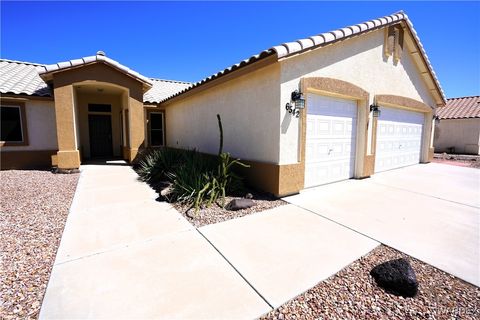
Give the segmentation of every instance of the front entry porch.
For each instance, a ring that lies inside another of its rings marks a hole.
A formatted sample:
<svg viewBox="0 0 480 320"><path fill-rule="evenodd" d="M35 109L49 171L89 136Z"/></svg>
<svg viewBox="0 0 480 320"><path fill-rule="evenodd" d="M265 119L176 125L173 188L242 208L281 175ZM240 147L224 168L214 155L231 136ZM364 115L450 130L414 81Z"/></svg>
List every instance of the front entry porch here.
<svg viewBox="0 0 480 320"><path fill-rule="evenodd" d="M80 65L59 66L41 74L42 78L53 86L55 98L55 111L58 146L58 153L52 156L52 165L62 170L78 169L82 161L88 161L99 158L108 159L123 159L130 163L136 159L138 151L145 145L145 125L143 101L143 94L152 87L148 79L138 76L130 70L112 63L109 58L97 54L94 61L85 61Z"/></svg>

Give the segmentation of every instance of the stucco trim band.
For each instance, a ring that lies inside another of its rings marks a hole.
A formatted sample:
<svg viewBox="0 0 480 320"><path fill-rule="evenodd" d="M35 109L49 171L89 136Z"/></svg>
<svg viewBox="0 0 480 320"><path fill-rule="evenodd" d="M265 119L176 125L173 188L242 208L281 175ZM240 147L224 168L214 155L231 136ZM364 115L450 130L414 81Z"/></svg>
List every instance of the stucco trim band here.
<svg viewBox="0 0 480 320"><path fill-rule="evenodd" d="M394 95L378 94L380 95L375 95L374 99L376 104L380 106L383 105L402 109L406 109L419 112L426 113L433 112L432 108L422 102L406 97L398 96Z"/></svg>
<svg viewBox="0 0 480 320"><path fill-rule="evenodd" d="M303 163L284 165L255 161L243 160L242 158L241 162L249 165L249 168L237 167L236 170L244 177L247 184L258 189L272 194L277 197L281 197L298 193L304 186L304 168Z"/></svg>
<svg viewBox="0 0 480 320"><path fill-rule="evenodd" d="M351 83L341 80L332 78L322 77L312 77L308 78L301 78L301 88L304 93L312 90L313 88L313 93L323 92L328 95L340 97L354 98L356 100L364 100L368 101L369 93L363 89Z"/></svg>
<svg viewBox="0 0 480 320"><path fill-rule="evenodd" d="M49 168L51 165L51 157L56 154L57 150L27 150L25 151L4 151L0 152L0 162L2 170L9 169L22 169L45 168Z"/></svg>

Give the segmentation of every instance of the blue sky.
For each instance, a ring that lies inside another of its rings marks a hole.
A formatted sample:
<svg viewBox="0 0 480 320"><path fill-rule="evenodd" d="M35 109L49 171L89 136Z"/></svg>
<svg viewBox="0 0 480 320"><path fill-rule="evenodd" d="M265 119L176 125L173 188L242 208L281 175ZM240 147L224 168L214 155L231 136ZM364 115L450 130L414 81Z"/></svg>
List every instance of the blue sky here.
<svg viewBox="0 0 480 320"><path fill-rule="evenodd" d="M480 95L480 2L474 2L140 2L9 2L1 1L1 58L49 64L95 54L96 50L103 50L110 57L147 76L188 81L197 81L274 45L313 35L403 10L409 15L420 37L447 97Z"/></svg>

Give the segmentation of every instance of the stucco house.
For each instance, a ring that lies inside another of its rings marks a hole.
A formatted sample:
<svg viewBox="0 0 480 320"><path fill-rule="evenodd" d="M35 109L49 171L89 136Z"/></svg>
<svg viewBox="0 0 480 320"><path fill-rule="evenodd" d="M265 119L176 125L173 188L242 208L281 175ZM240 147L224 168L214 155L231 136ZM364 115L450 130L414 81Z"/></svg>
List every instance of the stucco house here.
<svg viewBox="0 0 480 320"><path fill-rule="evenodd" d="M97 157L119 157L132 162L143 147L166 146L178 148L195 148L202 152L216 154L219 142L216 114L221 114L224 128L224 150L252 165L246 177L254 186L277 195L293 194L305 188L345 179L368 177L377 172L429 161L433 158L433 120L436 108L445 105L445 97L417 34L406 14L401 12L366 22L275 46L196 83L147 78L99 52L93 56L47 65L5 60L0 61L0 84L2 116L1 158L3 169L43 164L56 166L60 169L78 168L82 162Z"/></svg>
<svg viewBox="0 0 480 320"><path fill-rule="evenodd" d="M435 152L443 152L461 154L465 154L480 155L480 96L452 98L448 99L444 108L439 109L438 114L439 123L436 126L435 131L434 144Z"/></svg>

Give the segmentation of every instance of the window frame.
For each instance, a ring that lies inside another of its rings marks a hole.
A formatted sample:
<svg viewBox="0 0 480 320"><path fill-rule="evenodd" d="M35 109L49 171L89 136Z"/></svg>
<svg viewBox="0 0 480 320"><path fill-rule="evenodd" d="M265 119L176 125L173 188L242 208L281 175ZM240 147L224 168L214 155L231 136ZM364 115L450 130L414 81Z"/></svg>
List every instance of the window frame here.
<svg viewBox="0 0 480 320"><path fill-rule="evenodd" d="M26 119L25 104L24 102L5 101L1 100L3 101L0 101L0 106L3 107L11 108L15 108L15 107L19 109L20 117L20 124L22 137L22 141L0 141L0 146L29 146L28 135L27 123Z"/></svg>
<svg viewBox="0 0 480 320"><path fill-rule="evenodd" d="M166 144L166 138L165 129L166 125L165 120L165 112L162 110L149 110L148 113L148 119L147 117L148 123L148 141L149 147L164 147ZM151 115L153 114L161 114L162 120L162 127L161 132L162 130L162 136L163 144L161 145L153 145L152 142L152 131L155 130L161 130L159 129L152 129L151 126Z"/></svg>

